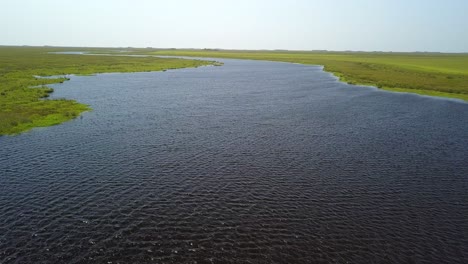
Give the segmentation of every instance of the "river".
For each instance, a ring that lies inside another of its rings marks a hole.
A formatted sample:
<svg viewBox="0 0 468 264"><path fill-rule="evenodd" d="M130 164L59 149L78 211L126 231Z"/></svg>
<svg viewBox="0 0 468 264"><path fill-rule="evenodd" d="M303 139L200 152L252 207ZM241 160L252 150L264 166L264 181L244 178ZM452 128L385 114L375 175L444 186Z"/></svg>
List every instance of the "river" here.
<svg viewBox="0 0 468 264"><path fill-rule="evenodd" d="M0 263L355 263L467 263L468 256L468 104L457 100L431 98L412 94L392 93L371 88L344 84L318 66L248 60L222 60L225 66L172 70L162 72L101 74L94 76L72 76L70 81L54 85L53 98L71 98L90 105L93 109L74 120L54 127L38 128L20 135L0 137Z"/></svg>

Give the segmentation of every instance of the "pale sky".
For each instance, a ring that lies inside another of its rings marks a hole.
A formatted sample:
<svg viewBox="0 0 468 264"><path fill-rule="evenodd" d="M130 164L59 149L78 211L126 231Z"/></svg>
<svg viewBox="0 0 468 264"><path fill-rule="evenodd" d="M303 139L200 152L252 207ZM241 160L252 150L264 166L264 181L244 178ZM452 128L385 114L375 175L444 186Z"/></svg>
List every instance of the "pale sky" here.
<svg viewBox="0 0 468 264"><path fill-rule="evenodd" d="M0 45L34 45L116 47L199 48L319 50L414 51L468 52L468 0L263 0L64 0L0 0Z"/></svg>

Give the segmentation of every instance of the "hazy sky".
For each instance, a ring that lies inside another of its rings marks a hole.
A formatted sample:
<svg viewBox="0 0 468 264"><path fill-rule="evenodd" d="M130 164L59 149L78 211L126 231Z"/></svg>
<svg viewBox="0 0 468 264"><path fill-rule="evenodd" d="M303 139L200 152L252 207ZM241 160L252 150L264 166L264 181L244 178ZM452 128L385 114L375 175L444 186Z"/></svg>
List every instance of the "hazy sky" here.
<svg viewBox="0 0 468 264"><path fill-rule="evenodd" d="M0 0L0 45L30 45L140 47L181 48L283 49L308 50L318 49L337 50L352 50L468 52L468 0L201 0Z"/></svg>

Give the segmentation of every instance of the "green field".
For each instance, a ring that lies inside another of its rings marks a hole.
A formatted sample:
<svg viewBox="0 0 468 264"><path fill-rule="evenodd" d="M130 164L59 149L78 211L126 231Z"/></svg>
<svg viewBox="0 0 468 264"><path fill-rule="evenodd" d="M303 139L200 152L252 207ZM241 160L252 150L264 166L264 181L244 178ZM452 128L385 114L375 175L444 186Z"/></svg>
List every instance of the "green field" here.
<svg viewBox="0 0 468 264"><path fill-rule="evenodd" d="M408 92L426 95L456 98L468 100L468 54L419 53L391 53L369 52L305 52L283 51L241 51L219 50L156 50L152 51L142 50L133 50L135 54L167 55L180 56L188 56L218 58L232 58L277 61L316 65L323 65L325 71L332 72L343 81L353 84L371 85L383 89L401 92Z"/></svg>
<svg viewBox="0 0 468 264"><path fill-rule="evenodd" d="M52 54L48 52L81 51L98 53L103 52L109 52L109 49L72 48L38 47L0 47L0 135L15 134L37 127L48 126L58 124L76 117L82 112L90 110L89 106L67 99L52 100L46 99L53 90L46 85L68 81L67 74L76 74L85 75L109 72L133 72L156 71L189 67L196 67L214 63L209 61L173 59L168 59L148 57L111 56L56 54ZM57 76L53 78L40 78L45 76ZM111 51L117 52L119 50L113 49Z"/></svg>

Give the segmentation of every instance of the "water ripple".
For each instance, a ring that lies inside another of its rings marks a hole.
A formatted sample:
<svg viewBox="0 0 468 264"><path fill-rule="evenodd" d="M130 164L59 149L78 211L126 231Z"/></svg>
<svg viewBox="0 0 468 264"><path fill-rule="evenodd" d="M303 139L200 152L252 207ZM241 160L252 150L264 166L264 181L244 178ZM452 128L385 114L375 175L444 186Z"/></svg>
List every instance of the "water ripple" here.
<svg viewBox="0 0 468 264"><path fill-rule="evenodd" d="M92 77L73 77L70 82L55 86L54 96L74 98L95 108L81 118L58 126L40 129L15 137L0 137L0 263L348 263L466 263L468 259L468 177L468 104L413 95L390 93L364 87L352 87L341 83L318 67L282 63L226 60L225 66L150 73L122 74L104 74Z"/></svg>

